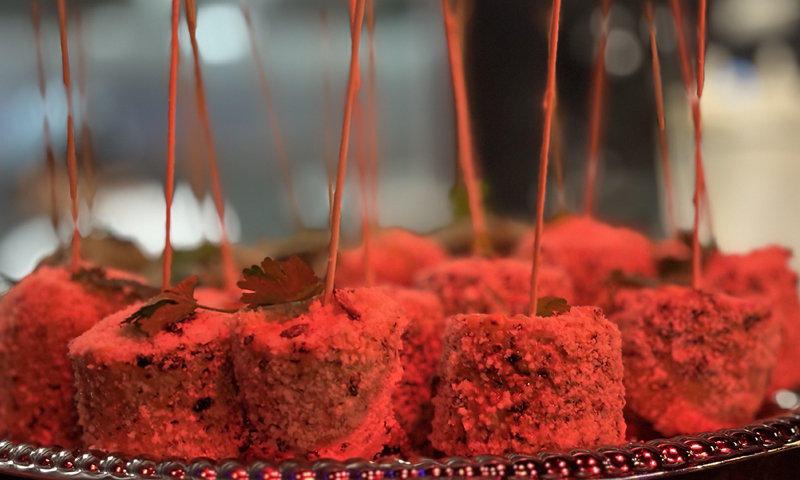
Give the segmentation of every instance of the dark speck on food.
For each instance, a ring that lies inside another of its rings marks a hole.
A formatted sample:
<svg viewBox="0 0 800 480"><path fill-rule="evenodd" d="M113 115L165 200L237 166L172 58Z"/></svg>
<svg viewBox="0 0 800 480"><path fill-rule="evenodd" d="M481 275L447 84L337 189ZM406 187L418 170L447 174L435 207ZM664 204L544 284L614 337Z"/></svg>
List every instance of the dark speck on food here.
<svg viewBox="0 0 800 480"><path fill-rule="evenodd" d="M519 354L515 353L510 354L507 358L506 356L506 361L510 363L512 365L516 365L522 358Z"/></svg>
<svg viewBox="0 0 800 480"><path fill-rule="evenodd" d="M361 380L361 375L358 373L351 375L348 388L349 394L354 397L358 395L359 388Z"/></svg>
<svg viewBox="0 0 800 480"><path fill-rule="evenodd" d="M744 330L748 331L756 324L760 322L760 321L764 319L760 316L758 315L748 315L744 318L743 322Z"/></svg>
<svg viewBox="0 0 800 480"><path fill-rule="evenodd" d="M151 355L140 355L142 354L136 356L136 363L138 367L143 368L147 367L153 363L153 356Z"/></svg>
<svg viewBox="0 0 800 480"><path fill-rule="evenodd" d="M345 312L351 320L356 321L361 321L361 315L355 307L350 299L340 291L334 291L334 297L337 302L340 306Z"/></svg>
<svg viewBox="0 0 800 480"><path fill-rule="evenodd" d="M165 326L166 331L180 336L181 335L183 334L183 330L181 326L177 323L170 323Z"/></svg>
<svg viewBox="0 0 800 480"><path fill-rule="evenodd" d="M214 401L211 397L205 397L198 400L195 404L193 408L194 411L199 413L208 409L213 405Z"/></svg>
<svg viewBox="0 0 800 480"><path fill-rule="evenodd" d="M382 451L375 456L375 459L400 455L400 448L397 446L384 445Z"/></svg>
<svg viewBox="0 0 800 480"><path fill-rule="evenodd" d="M521 414L524 413L528 408L528 404L526 401L522 401L521 403L513 405L508 409L513 413Z"/></svg>
<svg viewBox="0 0 800 480"><path fill-rule="evenodd" d="M243 344L246 346L250 345L253 341L254 340L254 336L252 333L244 338Z"/></svg>
<svg viewBox="0 0 800 480"><path fill-rule="evenodd" d="M304 334L309 330L309 323L301 323L303 324L298 324L288 328L284 330L280 333L280 337L287 338L291 339Z"/></svg>

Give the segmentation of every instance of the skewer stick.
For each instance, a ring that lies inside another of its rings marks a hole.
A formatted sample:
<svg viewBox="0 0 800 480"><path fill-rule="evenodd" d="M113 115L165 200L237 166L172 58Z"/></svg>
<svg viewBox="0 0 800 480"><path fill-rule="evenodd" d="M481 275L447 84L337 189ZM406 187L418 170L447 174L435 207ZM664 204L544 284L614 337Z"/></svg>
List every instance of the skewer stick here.
<svg viewBox="0 0 800 480"><path fill-rule="evenodd" d="M178 33L180 16L180 0L172 0L171 47L168 106L168 142L167 162L165 194L166 202L166 235L162 263L162 290L168 290L171 285L171 271L172 249L170 233L171 233L171 209L173 197L174 185L175 157L175 136L176 114L177 87L179 56L179 37Z"/></svg>
<svg viewBox="0 0 800 480"><path fill-rule="evenodd" d="M658 52L654 20L654 13L652 0L648 0L645 6L645 11L649 28L655 100L657 112L659 133L659 142L661 154L662 166L667 194L667 205L669 221L669 230L672 237L677 236L677 229L674 208L674 197L670 169L669 152L666 134L665 117L663 97L663 90L660 63Z"/></svg>
<svg viewBox="0 0 800 480"><path fill-rule="evenodd" d="M544 205L546 189L548 156L552 120L555 103L556 62L561 0L553 0L552 15L550 33L547 85L544 101L544 124L537 197L535 235L529 309L528 313L531 317L536 315L538 304L538 286L540 265L541 243L544 219Z"/></svg>
<svg viewBox="0 0 800 480"><path fill-rule="evenodd" d="M693 200L694 206L694 218L692 240L693 259L692 268L692 288L699 288L701 284L701 251L699 239L699 226L701 211L701 205L706 197L704 169L702 159L702 129L700 105L696 90L692 86L693 82L691 68L688 58L688 54L683 26L681 7L678 0L670 0L670 4L673 14L678 35L678 50L682 75L687 95L691 105L695 137L695 192Z"/></svg>
<svg viewBox="0 0 800 480"><path fill-rule="evenodd" d="M250 13L246 0L241 0L241 8L244 16L248 31L253 55L256 65L262 92L264 96L280 165L288 193L293 219L296 227L299 231L303 229L303 225L296 201L291 172L284 145L278 118L274 108L259 47L257 43Z"/></svg>
<svg viewBox="0 0 800 480"><path fill-rule="evenodd" d="M76 37L78 53L78 83L80 100L81 124L81 161L85 176L86 184L84 188L88 206L92 208L96 188L95 173L94 169L91 133L88 121L88 102L86 92L86 72L85 51L83 39L83 31L82 12L78 8L75 13L76 27Z"/></svg>
<svg viewBox="0 0 800 480"><path fill-rule="evenodd" d="M698 98L702 97L704 84L705 64L706 34L706 24L707 0L699 0L698 5L698 46L697 69L697 94Z"/></svg>
<svg viewBox="0 0 800 480"><path fill-rule="evenodd" d="M356 158L359 176L358 180L361 197L361 225L363 244L363 254L365 285L371 288L374 284L374 271L372 267L371 243L371 227L369 185L369 167L367 159L367 131L365 127L364 116L360 104L357 100L354 110L354 116L356 139Z"/></svg>
<svg viewBox="0 0 800 480"><path fill-rule="evenodd" d="M589 135L589 157L587 173L585 213L589 216L593 215L595 189L599 158L600 145L603 127L602 123L605 104L605 85L606 81L605 66L605 54L608 31L608 20L611 0L602 0L601 8L602 14L602 23L597 52L592 79L592 98Z"/></svg>
<svg viewBox="0 0 800 480"><path fill-rule="evenodd" d="M342 199L347 168L347 154L349 142L350 124L353 109L359 85L359 63L358 54L365 7L365 0L356 0L355 12L351 29L352 43L348 85L337 170L336 187L334 195L329 252L325 283L325 291L322 304L327 304L331 299L333 292L338 251L340 230Z"/></svg>
<svg viewBox="0 0 800 480"><path fill-rule="evenodd" d="M368 116L367 127L369 130L369 159L371 191L371 205L372 211L371 220L372 226L377 226L379 213L378 202L379 170L379 147L377 126L378 124L377 101L376 88L376 74L374 44L374 4L373 0L367 0L366 7L369 41L369 57L368 72L369 76L368 93Z"/></svg>
<svg viewBox="0 0 800 480"><path fill-rule="evenodd" d="M197 19L196 14L196 5L194 0L185 0L187 21L193 53L195 82L196 104L203 128L207 149L212 182L212 192L220 224L221 239L220 246L226 288L234 289L238 276L236 270L231 247L227 234L225 224L225 208L217 164L215 146L207 106L199 55L199 49L196 36Z"/></svg>
<svg viewBox="0 0 800 480"><path fill-rule="evenodd" d="M323 8L320 12L323 50L323 74L325 129L325 139L326 169L328 184L329 210L329 218L332 214L333 199L334 167L333 151L334 147L332 117L331 95L329 77L328 53L327 12Z"/></svg>
<svg viewBox="0 0 800 480"><path fill-rule="evenodd" d="M42 54L38 1L34 0L31 5L31 15L35 37L35 41L37 64L38 82L42 101L43 111L43 132L46 150L46 167L49 185L50 197L50 218L54 230L58 231L59 212L55 181L55 159L53 151L48 118L46 108L46 84Z"/></svg>
<svg viewBox="0 0 800 480"><path fill-rule="evenodd" d="M66 23L66 9L65 0L57 0L62 58L63 81L65 89L68 110L67 125L67 164L70 187L71 209L73 224L72 253L72 268L77 268L81 262L80 245L80 233L78 227L78 214L77 167L77 162L75 146L73 119L73 108L71 94L70 67Z"/></svg>
<svg viewBox="0 0 800 480"><path fill-rule="evenodd" d="M702 95L704 87L705 67L706 45L707 40L706 31L706 24L707 0L699 0L698 25L698 70L697 75L698 83L697 90L698 102ZM713 225L710 209L710 203L708 197L708 192L704 176L703 179L703 187L701 199L704 213L707 219L707 223L711 229Z"/></svg>
<svg viewBox="0 0 800 480"><path fill-rule="evenodd" d="M442 0L445 27L455 102L459 160L464 177L474 234L473 245L473 253L479 255L488 254L490 249L488 236L485 224L485 217L482 204L482 197L473 159L473 146L470 128L470 122L462 53L459 37L460 33L455 11L449 0Z"/></svg>

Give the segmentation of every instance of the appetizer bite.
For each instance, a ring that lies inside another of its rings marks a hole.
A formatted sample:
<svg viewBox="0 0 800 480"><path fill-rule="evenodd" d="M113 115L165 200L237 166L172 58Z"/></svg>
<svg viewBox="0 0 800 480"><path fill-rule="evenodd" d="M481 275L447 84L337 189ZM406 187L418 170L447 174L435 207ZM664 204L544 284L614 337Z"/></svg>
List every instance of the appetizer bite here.
<svg viewBox="0 0 800 480"><path fill-rule="evenodd" d="M196 276L171 288L172 249L170 233L175 160L175 119L178 64L178 29L180 16L179 1L173 0L168 119L165 246L162 261L162 292L144 304L108 317L71 343L69 354L76 376L78 392L78 410L84 443L91 448L151 454L155 456L176 455L188 458L202 456L217 458L237 456L244 446L243 413L235 384L230 348L229 315L199 304L195 297ZM221 226L221 250L225 274L229 288L236 282L230 246L225 233L221 194L210 128L205 129L216 204ZM206 127L208 123L195 35L196 22L194 1L186 0L187 20L194 53L198 111ZM219 290L206 289L201 295L202 300L225 305L233 302L231 295Z"/></svg>
<svg viewBox="0 0 800 480"><path fill-rule="evenodd" d="M702 278L702 255L699 233L702 209L708 205L702 156L702 133L699 97L702 91L703 52L704 32L698 28L698 82L694 84L683 31L680 3L672 0L671 5L678 35L678 52L687 98L690 102L695 133L695 163L694 222L692 234L692 288L678 286L622 291L615 295L613 319L622 331L628 402L634 412L652 423L661 434L691 433L742 424L752 420L763 399L776 358L775 351L780 342L779 320L770 315L768 299L744 300L702 290L709 283Z"/></svg>
<svg viewBox="0 0 800 480"><path fill-rule="evenodd" d="M76 379L78 411L85 445L107 451L137 452L156 456L173 455L189 458L198 457L224 458L238 456L244 444L243 414L235 385L230 351L229 314L208 310L198 304L193 295L196 278L190 278L147 302L107 317L71 343L69 353Z"/></svg>
<svg viewBox="0 0 800 480"><path fill-rule="evenodd" d="M274 459L293 457L309 458L330 457L344 459L356 456L371 458L398 452L404 436L394 417L392 395L402 375L400 356L402 337L407 321L401 307L378 288L335 289L343 191L345 183L350 122L358 89L358 52L366 0L355 0L351 5L351 51L349 77L331 218L331 230L325 284L318 279L311 268L295 256L283 263L266 258L261 265L246 269L239 285L245 292L241 299L248 307L234 317L234 363L237 380L242 392L252 452Z"/></svg>
<svg viewBox="0 0 800 480"><path fill-rule="evenodd" d="M599 309L591 307L570 307L556 303L558 313L546 313L546 304L538 316L508 315L458 315L450 319L445 337L439 389L434 401L436 411L431 438L433 446L449 455L507 454L554 450L619 443L625 439L623 371L620 334L617 328L604 317Z"/></svg>
<svg viewBox="0 0 800 480"><path fill-rule="evenodd" d="M45 444L54 444L72 448L80 446L80 435L75 408L75 381L67 355L68 343L89 329L102 318L152 294L154 290L141 284L122 272L110 271L97 267L85 267L72 271L69 267L42 265L11 288L0 300L0 382L4 386L0 390L0 432L6 433L12 440Z"/></svg>
<svg viewBox="0 0 800 480"><path fill-rule="evenodd" d="M765 395L771 372L775 364L775 352L780 340L778 324L765 304L679 286L669 286L656 289L624 290L616 294L614 309L610 319L618 325L622 334L626 389L628 406L637 414L651 423L663 435L686 434L742 425L752 421Z"/></svg>
<svg viewBox="0 0 800 480"><path fill-rule="evenodd" d="M305 263L294 257L285 263L265 259L262 265L246 269L240 285L246 291L242 299L249 306L234 316L234 363L237 381L241 390L248 426L252 453L274 459L296 457L313 459L327 457L344 459L354 457L370 458L397 452L403 440L402 431L394 418L392 395L403 374L400 356L402 337L407 321L400 306L378 288L335 289L331 301L324 305L319 295L324 286Z"/></svg>
<svg viewBox="0 0 800 480"><path fill-rule="evenodd" d="M555 92L555 66L561 1L553 0L547 87L545 98L545 125L542 145L532 274L530 280L528 315L498 314L456 315L448 320L440 368L440 384L434 400L435 414L431 439L433 446L449 455L532 453L541 449L563 450L568 448L593 446L599 443L616 443L624 439L625 427L622 411L624 403L623 372L620 334L617 327L604 318L601 310L594 307L570 307L564 299L538 297L541 270L540 243L543 220L548 151ZM445 1L445 18L449 9Z"/></svg>
<svg viewBox="0 0 800 480"><path fill-rule="evenodd" d="M771 378L769 391L800 388L800 302L797 289L798 276L789 266L791 252L781 247L771 246L742 255L714 253L707 262L704 278L705 287L710 290L725 293L732 296L765 301L769 303L775 322L780 326L782 341L777 353L777 362Z"/></svg>
<svg viewBox="0 0 800 480"><path fill-rule="evenodd" d="M556 220L545 228L541 247L543 264L548 265L555 265L565 270L572 280L575 291L574 303L582 305L591 305L596 304L613 273L618 271L626 275L639 275L650 278L655 276L656 270L651 251L650 242L645 236L628 228L611 226L587 216L572 216ZM534 233L530 232L520 243L517 249L517 255L521 258L530 258L533 251Z"/></svg>
<svg viewBox="0 0 800 480"><path fill-rule="evenodd" d="M514 314L524 313L528 307L530 298L530 279L532 270L530 263L516 259L490 259L475 256L467 258L453 259L420 273L416 283L417 287L434 293L440 298L446 315L481 313ZM539 296L551 296L564 298L571 302L575 295L571 279L563 271L556 267L543 267L540 272Z"/></svg>
<svg viewBox="0 0 800 480"><path fill-rule="evenodd" d="M431 238L421 236L403 229L393 228L380 231L372 237L369 263L377 285L386 284L402 286L411 286L417 273L424 269L444 262L448 256L444 248ZM366 255L364 245L355 249L340 252L336 273L337 287L344 288L364 285Z"/></svg>

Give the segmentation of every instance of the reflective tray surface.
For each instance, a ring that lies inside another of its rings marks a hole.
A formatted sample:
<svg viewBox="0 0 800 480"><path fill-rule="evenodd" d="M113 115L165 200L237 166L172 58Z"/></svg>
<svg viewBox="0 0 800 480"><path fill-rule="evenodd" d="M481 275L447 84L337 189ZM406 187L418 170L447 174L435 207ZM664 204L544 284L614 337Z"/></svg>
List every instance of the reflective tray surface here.
<svg viewBox="0 0 800 480"><path fill-rule="evenodd" d="M146 457L94 451L74 451L0 441L0 478L53 479L110 479L149 480L157 479L236 480L377 480L427 478L458 478L473 477L489 479L522 478L546 480L612 478L647 479L666 478L711 479L800 479L800 410L789 414L739 428L617 446L601 447L594 450L574 450L567 453L541 452L535 455L479 456L474 458L412 459L389 458L373 461L358 459L343 461L321 459L313 462L290 460L276 463L261 459L246 464L238 460L182 459L170 458L159 461Z"/></svg>

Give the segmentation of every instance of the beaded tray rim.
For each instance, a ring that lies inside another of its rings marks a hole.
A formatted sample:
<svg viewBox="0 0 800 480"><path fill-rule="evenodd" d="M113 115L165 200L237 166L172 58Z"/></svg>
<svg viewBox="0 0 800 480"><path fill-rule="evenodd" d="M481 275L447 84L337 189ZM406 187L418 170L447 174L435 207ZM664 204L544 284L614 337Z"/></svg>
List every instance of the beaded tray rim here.
<svg viewBox="0 0 800 480"><path fill-rule="evenodd" d="M406 460L390 458L373 461L358 459L342 461L323 459L311 462L296 460L277 462L258 460L246 464L234 459L214 460L203 458L189 460L170 458L158 461L146 456L129 457L125 454L67 450L56 447L37 447L0 440L0 475L33 479L97 479L144 480L167 479L184 480L380 480L428 477L457 478L471 477L501 479L506 478L535 478L552 480L575 478L620 478L639 479L664 478L742 461L800 447L800 409L782 416L737 428L686 436L586 450L574 450L566 453L542 452L531 455L510 455L503 457L484 455L470 459L453 457L438 460L419 458Z"/></svg>

